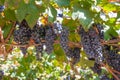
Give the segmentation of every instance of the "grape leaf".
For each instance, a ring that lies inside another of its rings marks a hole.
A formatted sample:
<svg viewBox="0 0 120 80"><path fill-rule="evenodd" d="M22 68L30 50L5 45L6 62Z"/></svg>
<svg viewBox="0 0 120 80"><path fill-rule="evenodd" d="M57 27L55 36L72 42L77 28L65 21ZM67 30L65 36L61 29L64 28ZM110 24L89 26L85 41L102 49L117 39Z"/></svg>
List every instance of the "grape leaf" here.
<svg viewBox="0 0 120 80"><path fill-rule="evenodd" d="M6 0L0 0L0 5L3 5L5 1Z"/></svg>
<svg viewBox="0 0 120 80"><path fill-rule="evenodd" d="M35 5L29 4L28 7L28 14L25 19L27 20L28 24L32 29L33 27L36 23L39 17L39 13L38 9Z"/></svg>
<svg viewBox="0 0 120 80"><path fill-rule="evenodd" d="M16 10L16 17L19 22L20 22L24 19L28 12L28 8L27 4L23 3L25 2L20 2L19 8Z"/></svg>
<svg viewBox="0 0 120 80"><path fill-rule="evenodd" d="M55 0L55 1L60 7L64 6L68 6L70 4L70 0Z"/></svg>
<svg viewBox="0 0 120 80"><path fill-rule="evenodd" d="M16 18L14 10L8 9L7 8L4 12L5 16L5 19L15 21L16 19Z"/></svg>
<svg viewBox="0 0 120 80"><path fill-rule="evenodd" d="M50 7L50 9L49 13L50 12L49 14L48 21L51 22L55 21L57 14L57 12L55 8L51 5L50 5L49 9Z"/></svg>
<svg viewBox="0 0 120 80"><path fill-rule="evenodd" d="M11 27L12 29L12 24L5 24L5 25L2 30L4 31L3 36L5 39L9 34Z"/></svg>
<svg viewBox="0 0 120 80"><path fill-rule="evenodd" d="M79 11L77 11L76 13L78 13L78 15L75 15L75 16L79 16L77 17L79 19L79 22L83 25L84 28L86 29L89 29L90 26L93 20L94 16L96 15L94 13L88 10L85 10L85 9L79 9ZM74 12L75 13L75 12ZM74 15L74 14L73 15Z"/></svg>
<svg viewBox="0 0 120 80"><path fill-rule="evenodd" d="M5 0L5 5L7 5L7 8L13 9L17 9L21 2L23 2L23 0Z"/></svg>
<svg viewBox="0 0 120 80"><path fill-rule="evenodd" d="M81 52L81 56L82 54L79 64L80 62L81 67L85 68L86 67L92 67L94 65L94 61L88 60L85 53L83 52Z"/></svg>
<svg viewBox="0 0 120 80"><path fill-rule="evenodd" d="M75 30L79 24L79 21L78 20L68 19L64 18L62 22L63 26L65 26L69 27L70 30Z"/></svg>

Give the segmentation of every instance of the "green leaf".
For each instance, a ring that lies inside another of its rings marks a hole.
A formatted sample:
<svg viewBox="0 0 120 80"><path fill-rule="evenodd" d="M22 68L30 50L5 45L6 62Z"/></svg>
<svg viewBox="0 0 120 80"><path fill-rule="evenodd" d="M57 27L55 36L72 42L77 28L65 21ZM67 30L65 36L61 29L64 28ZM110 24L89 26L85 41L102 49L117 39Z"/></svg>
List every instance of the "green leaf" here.
<svg viewBox="0 0 120 80"><path fill-rule="evenodd" d="M105 23L106 25L111 26L115 26L116 22L117 19L115 18L111 18L106 22Z"/></svg>
<svg viewBox="0 0 120 80"><path fill-rule="evenodd" d="M98 4L103 0L95 0L97 1L97 5Z"/></svg>
<svg viewBox="0 0 120 80"><path fill-rule="evenodd" d="M110 40L111 37L110 36L108 31L107 30L104 34L104 39L106 40Z"/></svg>
<svg viewBox="0 0 120 80"><path fill-rule="evenodd" d="M101 3L100 5L104 11L108 12L113 11L117 11L117 6L113 4L107 3Z"/></svg>
<svg viewBox="0 0 120 80"><path fill-rule="evenodd" d="M79 19L80 24L82 24L85 29L88 29L89 28L91 23L92 23L92 21L96 14L94 13L96 12L92 12L91 9L91 5L94 4L92 1L82 1L84 0L80 1L78 3L78 1L74 3L73 8L72 18L75 20L75 19Z"/></svg>
<svg viewBox="0 0 120 80"><path fill-rule="evenodd" d="M39 16L39 14L36 10L35 12L33 12L29 15L25 17L27 18L25 18L27 22L31 29L32 28L33 28L37 21Z"/></svg>
<svg viewBox="0 0 120 80"><path fill-rule="evenodd" d="M79 27L79 21L78 20L68 19L64 18L62 22L63 26L65 26L70 27L68 28L72 31L76 29L77 27L78 25Z"/></svg>
<svg viewBox="0 0 120 80"><path fill-rule="evenodd" d="M36 6L35 4L31 3L32 4L28 4L28 14L25 19L27 20L28 24L31 28L33 28L37 21L39 17L39 10Z"/></svg>
<svg viewBox="0 0 120 80"><path fill-rule="evenodd" d="M79 9L76 13L74 11L73 16L75 16L76 17L77 16L78 19L79 19L80 24L82 24L85 29L89 29L90 26L92 22L94 17L96 15L92 12L88 10L85 10L85 9ZM76 14L77 13L77 14Z"/></svg>
<svg viewBox="0 0 120 80"><path fill-rule="evenodd" d="M19 6L22 1L23 3L23 0L5 0L5 5L7 5L7 8L15 9L19 7L17 6Z"/></svg>
<svg viewBox="0 0 120 80"><path fill-rule="evenodd" d="M50 13L48 19L49 22L51 22L55 21L57 14L57 12L55 8L51 5L50 5L49 9L50 7Z"/></svg>
<svg viewBox="0 0 120 80"><path fill-rule="evenodd" d="M92 67L94 65L94 61L89 60L85 57L87 57L85 53L86 52L81 52L81 57L80 62L79 62L81 67L85 68L86 67Z"/></svg>
<svg viewBox="0 0 120 80"><path fill-rule="evenodd" d="M0 0L0 5L4 5L5 0Z"/></svg>
<svg viewBox="0 0 120 80"><path fill-rule="evenodd" d="M11 27L12 29L12 24L5 24L5 25L2 30L4 31L3 35L5 39L9 34Z"/></svg>
<svg viewBox="0 0 120 80"><path fill-rule="evenodd" d="M109 40L109 39L114 37L118 37L118 33L112 28L114 27L109 27L111 28L107 30L104 34L104 36L105 40Z"/></svg>
<svg viewBox="0 0 120 80"><path fill-rule="evenodd" d="M70 0L55 0L55 1L60 7L65 6L69 6L70 2Z"/></svg>
<svg viewBox="0 0 120 80"><path fill-rule="evenodd" d="M66 72L67 71L70 71L71 68L69 64L68 63L65 67Z"/></svg>
<svg viewBox="0 0 120 80"><path fill-rule="evenodd" d="M54 22L54 18L50 16L48 16L48 22Z"/></svg>
<svg viewBox="0 0 120 80"><path fill-rule="evenodd" d="M16 19L16 18L14 10L8 9L4 11L5 17L5 19L13 21L17 20Z"/></svg>
<svg viewBox="0 0 120 80"><path fill-rule="evenodd" d="M28 12L28 5L23 2L21 2L19 7L16 11L16 17L19 22L20 22L24 19Z"/></svg>
<svg viewBox="0 0 120 80"><path fill-rule="evenodd" d="M6 21L0 14L0 26L4 26L4 25Z"/></svg>
<svg viewBox="0 0 120 80"><path fill-rule="evenodd" d="M50 4L50 9L53 16L56 17L57 16L57 12L55 8L51 5Z"/></svg>
<svg viewBox="0 0 120 80"><path fill-rule="evenodd" d="M66 58L65 54L63 50L60 46L59 44L55 44L54 47L54 52L56 55L56 59L60 62L62 63L63 62L67 59Z"/></svg>

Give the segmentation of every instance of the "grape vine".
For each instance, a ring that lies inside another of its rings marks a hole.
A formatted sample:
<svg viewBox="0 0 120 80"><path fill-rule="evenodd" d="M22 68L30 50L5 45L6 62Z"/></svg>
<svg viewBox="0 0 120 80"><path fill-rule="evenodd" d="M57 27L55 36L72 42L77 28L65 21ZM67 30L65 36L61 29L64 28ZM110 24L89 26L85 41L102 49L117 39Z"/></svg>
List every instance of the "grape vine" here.
<svg viewBox="0 0 120 80"><path fill-rule="evenodd" d="M31 36L31 30L27 23L25 19L19 24L17 24L16 29L14 32L13 37L14 37L14 41L19 44L24 45L24 44L28 44ZM27 48L25 47L20 47L20 48L24 55L25 55L27 51L26 52Z"/></svg>

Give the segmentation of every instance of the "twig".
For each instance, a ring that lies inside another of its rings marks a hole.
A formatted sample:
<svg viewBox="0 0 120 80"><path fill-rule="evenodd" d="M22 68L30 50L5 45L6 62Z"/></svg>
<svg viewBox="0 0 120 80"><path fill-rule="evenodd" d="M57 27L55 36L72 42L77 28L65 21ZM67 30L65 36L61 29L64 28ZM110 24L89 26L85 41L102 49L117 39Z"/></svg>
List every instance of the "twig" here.
<svg viewBox="0 0 120 80"><path fill-rule="evenodd" d="M37 46L42 45L40 44L30 44L30 45L28 44L23 45L21 44L14 44L4 43L0 43L0 45L8 45L12 46L25 47L32 46L32 45Z"/></svg>
<svg viewBox="0 0 120 80"><path fill-rule="evenodd" d="M117 71L113 69L111 69L112 71L118 74L120 74L120 72Z"/></svg>
<svg viewBox="0 0 120 80"><path fill-rule="evenodd" d="M2 43L4 43L4 39L1 27L0 28L0 39Z"/></svg>
<svg viewBox="0 0 120 80"><path fill-rule="evenodd" d="M113 75L116 80L120 80L113 72L108 66L103 63L100 64L102 65Z"/></svg>
<svg viewBox="0 0 120 80"><path fill-rule="evenodd" d="M22 45L20 44L12 44L4 43L0 43L0 45L8 45L21 47L26 47L34 45L35 46L42 45L40 44L34 44L36 43ZM77 43L75 42L69 41L68 45L71 47L76 47L81 48L83 46L79 43ZM110 45L119 47L120 45L120 44L108 44L104 42L105 43L101 43L101 44L106 45ZM55 40L54 42L55 44L59 44L60 41L59 40ZM42 42L45 42L45 40L42 40Z"/></svg>
<svg viewBox="0 0 120 80"><path fill-rule="evenodd" d="M16 22L13 22L13 25L8 35L7 34L7 39L6 37L5 42L9 42L8 41L10 38L14 30Z"/></svg>
<svg viewBox="0 0 120 80"><path fill-rule="evenodd" d="M120 42L120 39L113 39L115 40L104 41L105 44L111 44Z"/></svg>

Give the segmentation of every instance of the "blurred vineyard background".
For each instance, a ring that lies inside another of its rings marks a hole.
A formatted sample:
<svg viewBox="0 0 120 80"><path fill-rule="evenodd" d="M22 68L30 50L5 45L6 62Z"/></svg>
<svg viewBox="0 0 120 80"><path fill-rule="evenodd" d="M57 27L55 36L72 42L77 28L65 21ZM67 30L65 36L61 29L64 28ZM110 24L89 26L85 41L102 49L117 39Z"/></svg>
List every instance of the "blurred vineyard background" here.
<svg viewBox="0 0 120 80"><path fill-rule="evenodd" d="M90 28L93 23L99 23L103 25L104 39L101 40L102 45L109 45L112 49L116 48L120 50L119 44L120 42L120 37L119 39L120 31L120 1L118 0L0 0L0 80L120 80L120 71L118 70L114 70L114 68L109 65L105 63L96 67L97 73L93 68L93 67L96 62L95 60L90 60L84 50L82 45L80 41L81 39L78 33L78 29L81 24L85 31L89 31ZM59 37L55 40L54 44L54 48L52 52L48 53L45 51L42 52L42 56L37 56L41 58L38 60L36 56L37 54L36 49L36 45L37 45L31 38L28 44L21 44L17 43L14 39L14 32L17 28L18 26L17 24L21 23L25 19L30 29L33 29L37 22L40 25L46 26L47 25L54 26L55 23L61 25L69 30L69 46L73 48L74 47L78 47L80 48L80 52L79 57L77 56L78 59L69 60L68 56L66 56L65 52L62 48L60 42ZM27 47L27 50L24 54L20 47ZM115 59L117 59L116 64L118 61L118 68L120 68L120 57ZM118 51L117 55L120 56L120 52ZM75 64L71 63L75 61ZM98 68L101 67L100 69Z"/></svg>

